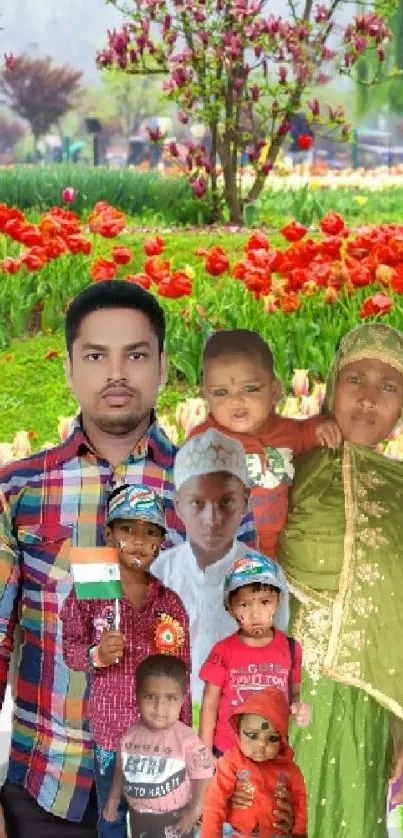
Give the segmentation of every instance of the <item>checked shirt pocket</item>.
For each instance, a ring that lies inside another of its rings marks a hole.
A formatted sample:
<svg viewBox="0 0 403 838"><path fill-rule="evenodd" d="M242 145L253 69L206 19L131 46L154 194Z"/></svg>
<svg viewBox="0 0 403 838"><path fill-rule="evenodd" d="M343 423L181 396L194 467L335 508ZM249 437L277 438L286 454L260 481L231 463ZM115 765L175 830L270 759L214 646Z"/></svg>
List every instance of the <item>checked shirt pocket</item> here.
<svg viewBox="0 0 403 838"><path fill-rule="evenodd" d="M26 526L19 529L17 535L18 542L23 556L23 578L27 581L41 585L56 584L66 579L70 572L70 553L72 537L72 527L58 523L56 524L39 524L35 526Z"/></svg>

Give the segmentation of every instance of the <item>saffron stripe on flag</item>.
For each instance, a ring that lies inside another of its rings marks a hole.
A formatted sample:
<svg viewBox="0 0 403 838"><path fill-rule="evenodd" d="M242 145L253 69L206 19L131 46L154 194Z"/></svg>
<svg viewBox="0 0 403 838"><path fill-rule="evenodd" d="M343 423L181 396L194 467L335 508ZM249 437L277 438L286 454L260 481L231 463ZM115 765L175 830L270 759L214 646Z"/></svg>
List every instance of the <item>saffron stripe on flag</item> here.
<svg viewBox="0 0 403 838"><path fill-rule="evenodd" d="M111 547L72 547L70 552L71 554L71 565L96 564L105 563L119 565L119 558L118 549Z"/></svg>

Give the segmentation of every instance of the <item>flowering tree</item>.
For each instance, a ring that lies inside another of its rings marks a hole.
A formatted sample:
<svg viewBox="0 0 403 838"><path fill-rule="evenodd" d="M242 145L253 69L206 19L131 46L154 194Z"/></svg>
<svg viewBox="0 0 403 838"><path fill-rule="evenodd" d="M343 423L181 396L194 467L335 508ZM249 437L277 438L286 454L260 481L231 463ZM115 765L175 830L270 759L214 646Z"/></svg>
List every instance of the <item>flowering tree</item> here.
<svg viewBox="0 0 403 838"><path fill-rule="evenodd" d="M15 56L11 54L5 56L4 68L0 78L0 90L5 94L7 103L11 110L29 123L34 138L35 150L39 139L72 107L72 97L79 89L79 84L82 74L67 66L62 67L54 66L50 58L43 58L33 59L23 55Z"/></svg>
<svg viewBox="0 0 403 838"><path fill-rule="evenodd" d="M241 223L244 203L256 200L287 136L292 115L302 108L306 109L314 125L328 128L340 138L347 138L349 133L342 109L325 109L316 98L312 101L305 101L311 85L328 81L331 71L352 76L359 56L368 49L377 54L378 63L385 59L385 43L390 39L390 32L380 12L358 11L344 28L336 27L336 16L349 0L338 0L317 4L310 0L284 0L285 16L268 13L269 0L150 0L133 0L121 8L118 0L108 0L126 14L128 21L120 32L108 32L108 47L98 54L98 66L103 67L117 66L124 72L136 74L164 73L163 89L168 99L178 105L178 119L186 125L190 120L208 125L210 138L209 149L204 144L190 143L186 162L187 172L193 192L198 196L205 194L210 177L214 217L219 217L221 197L225 200L232 222ZM245 179L239 177L241 162L246 157L253 167L253 179L245 188ZM300 137L300 147L305 150L313 142L309 134ZM216 158L222 163L223 191L221 195ZM172 143L171 154L177 156L177 147ZM159 132L150 132L153 139L160 139Z"/></svg>

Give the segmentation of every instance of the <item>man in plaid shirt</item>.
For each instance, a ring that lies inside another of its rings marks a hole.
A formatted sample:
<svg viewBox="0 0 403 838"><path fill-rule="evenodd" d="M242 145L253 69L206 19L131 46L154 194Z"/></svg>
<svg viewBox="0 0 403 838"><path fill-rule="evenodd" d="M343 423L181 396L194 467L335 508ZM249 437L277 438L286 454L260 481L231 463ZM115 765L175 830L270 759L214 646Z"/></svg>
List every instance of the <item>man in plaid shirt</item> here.
<svg viewBox="0 0 403 838"><path fill-rule="evenodd" d="M163 349L165 333L164 313L155 298L140 287L119 280L90 285L71 302L66 316L67 372L69 382L82 411L68 440L61 445L5 467L0 472L0 709L4 697L15 626L20 625L22 635L15 688L15 708L8 776L1 795L9 838L96 838L97 811L93 781L93 754L88 722L88 687L85 675L66 669L62 654L62 624L58 616L71 587L69 547L102 545L106 498L116 485L143 482L158 492L164 500L169 546L184 538L183 526L176 515L173 502L172 466L176 450L155 422L154 407L159 389L166 379L166 358ZM242 535L247 542L254 541L253 519L246 519Z"/></svg>

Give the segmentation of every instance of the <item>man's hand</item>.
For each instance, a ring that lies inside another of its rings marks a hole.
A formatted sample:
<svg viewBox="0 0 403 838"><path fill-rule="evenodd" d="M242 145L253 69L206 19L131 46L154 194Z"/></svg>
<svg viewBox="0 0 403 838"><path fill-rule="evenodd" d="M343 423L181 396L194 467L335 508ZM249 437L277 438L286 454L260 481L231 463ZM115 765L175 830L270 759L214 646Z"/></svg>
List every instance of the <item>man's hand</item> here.
<svg viewBox="0 0 403 838"><path fill-rule="evenodd" d="M317 426L315 432L316 438L320 446L329 448L333 450L339 448L342 442L342 436L339 427L333 418L326 418Z"/></svg>
<svg viewBox="0 0 403 838"><path fill-rule="evenodd" d="M120 631L112 630L105 630L102 635L98 647L98 652L101 663L107 666L115 663L123 657L124 647L124 637Z"/></svg>
<svg viewBox="0 0 403 838"><path fill-rule="evenodd" d="M113 799L108 799L106 804L104 808L103 815L104 819L109 822L117 821L118 814L119 800Z"/></svg>
<svg viewBox="0 0 403 838"><path fill-rule="evenodd" d="M290 711L295 723L298 727L303 728L307 727L310 723L312 716L312 708L311 704L303 702L295 702L290 706Z"/></svg>
<svg viewBox="0 0 403 838"><path fill-rule="evenodd" d="M178 835L186 835L191 832L194 827L198 821L201 813L202 812L194 807L189 806L184 808L181 813L178 819L175 829Z"/></svg>

